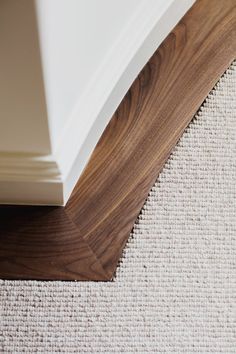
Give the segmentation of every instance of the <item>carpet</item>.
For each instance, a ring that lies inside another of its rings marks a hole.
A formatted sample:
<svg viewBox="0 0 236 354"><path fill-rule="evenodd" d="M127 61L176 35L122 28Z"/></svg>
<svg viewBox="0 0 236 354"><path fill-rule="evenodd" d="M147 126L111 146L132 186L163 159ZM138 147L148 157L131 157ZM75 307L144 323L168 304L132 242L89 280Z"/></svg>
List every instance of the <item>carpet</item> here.
<svg viewBox="0 0 236 354"><path fill-rule="evenodd" d="M0 347L2 353L139 353L236 353L236 93L236 60L212 90L177 145L152 189L138 218L126 247L113 282L51 282L29 281L0 281Z"/></svg>

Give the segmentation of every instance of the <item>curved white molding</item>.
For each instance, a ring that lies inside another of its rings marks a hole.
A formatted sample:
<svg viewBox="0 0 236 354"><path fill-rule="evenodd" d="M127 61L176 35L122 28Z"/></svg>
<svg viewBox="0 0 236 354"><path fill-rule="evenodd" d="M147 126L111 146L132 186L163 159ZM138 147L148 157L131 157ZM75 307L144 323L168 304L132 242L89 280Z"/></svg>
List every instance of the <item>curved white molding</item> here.
<svg viewBox="0 0 236 354"><path fill-rule="evenodd" d="M15 204L65 205L74 187L103 131L123 97L142 68L156 49L194 2L194 0L150 0L142 1L132 15L129 22L122 30L116 42L112 44L109 51L91 79L83 93L79 96L72 113L68 118L62 134L53 150L53 155L0 153L0 203Z"/></svg>
<svg viewBox="0 0 236 354"><path fill-rule="evenodd" d="M78 102L68 123L64 130L64 134L55 152L55 155L63 175L64 187L64 200L67 201L74 187L101 135L113 114L127 91L136 77L153 53L182 17L193 4L196 0L176 0L164 1L161 9L159 1L149 1L148 7L146 0L137 10L129 24L123 31L117 41L113 46L82 97ZM84 124L82 127L77 118L82 115Z"/></svg>

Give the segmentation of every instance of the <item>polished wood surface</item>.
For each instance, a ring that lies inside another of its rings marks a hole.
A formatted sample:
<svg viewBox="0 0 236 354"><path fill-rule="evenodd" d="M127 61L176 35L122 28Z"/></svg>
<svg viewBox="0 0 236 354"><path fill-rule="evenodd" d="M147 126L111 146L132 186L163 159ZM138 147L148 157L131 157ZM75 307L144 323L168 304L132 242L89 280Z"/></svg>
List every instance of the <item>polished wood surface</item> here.
<svg viewBox="0 0 236 354"><path fill-rule="evenodd" d="M144 68L124 98L103 134L83 174L79 180L66 207L42 207L0 206L0 277L14 279L106 280L112 279L123 249L136 219L149 191L170 153L193 116L211 89L236 56L236 0L198 0L191 9L165 40Z"/></svg>

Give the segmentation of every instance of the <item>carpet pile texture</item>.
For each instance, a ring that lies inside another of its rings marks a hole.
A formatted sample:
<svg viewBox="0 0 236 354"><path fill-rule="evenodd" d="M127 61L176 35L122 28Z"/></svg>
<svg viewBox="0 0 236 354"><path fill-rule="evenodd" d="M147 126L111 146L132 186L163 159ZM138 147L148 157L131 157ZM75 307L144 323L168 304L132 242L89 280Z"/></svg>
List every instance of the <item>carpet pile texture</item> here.
<svg viewBox="0 0 236 354"><path fill-rule="evenodd" d="M27 281L0 281L0 353L115 353L236 353L236 62L234 62L208 96L176 147L151 191L134 227L115 278L112 282L49 282Z"/></svg>

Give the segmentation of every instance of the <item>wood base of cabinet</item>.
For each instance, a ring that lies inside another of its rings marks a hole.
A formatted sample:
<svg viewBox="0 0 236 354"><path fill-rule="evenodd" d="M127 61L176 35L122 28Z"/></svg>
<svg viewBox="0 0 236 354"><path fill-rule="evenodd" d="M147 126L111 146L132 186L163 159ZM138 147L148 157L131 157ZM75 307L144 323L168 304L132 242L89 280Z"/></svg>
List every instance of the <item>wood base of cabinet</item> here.
<svg viewBox="0 0 236 354"><path fill-rule="evenodd" d="M0 206L0 277L6 279L83 280L108 280L112 278L123 249L136 219L149 191L170 153L193 116L211 89L236 56L236 6L234 0L198 0L165 40L143 69L124 98L103 134L88 164L65 207L52 207Z"/></svg>

